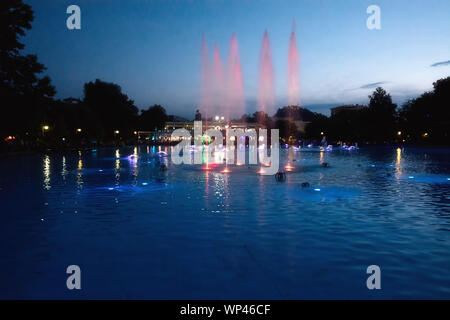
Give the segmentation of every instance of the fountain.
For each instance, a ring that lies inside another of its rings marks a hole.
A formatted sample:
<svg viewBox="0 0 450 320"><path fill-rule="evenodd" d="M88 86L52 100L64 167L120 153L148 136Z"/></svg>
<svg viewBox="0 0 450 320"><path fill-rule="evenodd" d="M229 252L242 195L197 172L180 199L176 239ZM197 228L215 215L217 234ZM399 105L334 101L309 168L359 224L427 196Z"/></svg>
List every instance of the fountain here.
<svg viewBox="0 0 450 320"><path fill-rule="evenodd" d="M289 49L288 58L288 101L289 105L300 105L299 78L299 57L296 40L295 27L295 21L293 21L292 30L290 37Z"/></svg>
<svg viewBox="0 0 450 320"><path fill-rule="evenodd" d="M260 58L259 83L259 88L258 105L261 111L268 113L272 113L274 105L274 78L272 62L271 51L270 43L267 31L265 31L263 37Z"/></svg>
<svg viewBox="0 0 450 320"><path fill-rule="evenodd" d="M208 57L208 52L206 40L205 36L203 34L202 38L201 53L201 91L200 108L204 113L206 117L210 111L210 106L211 102L210 95L210 77Z"/></svg>
<svg viewBox="0 0 450 320"><path fill-rule="evenodd" d="M241 63L240 65L238 42L235 34L233 34L231 38L228 60L227 69L227 84L226 109L227 117L229 120L230 114L230 110L233 109L241 114L245 111L244 90L243 85Z"/></svg>

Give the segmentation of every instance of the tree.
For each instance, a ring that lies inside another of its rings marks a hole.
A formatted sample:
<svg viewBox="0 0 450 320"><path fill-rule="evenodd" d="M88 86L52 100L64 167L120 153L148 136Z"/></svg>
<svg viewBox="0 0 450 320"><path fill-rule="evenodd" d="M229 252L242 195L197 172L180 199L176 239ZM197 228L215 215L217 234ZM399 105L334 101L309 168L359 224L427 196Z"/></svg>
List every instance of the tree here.
<svg viewBox="0 0 450 320"><path fill-rule="evenodd" d="M1 130L18 133L33 132L39 132L42 122L46 120L49 106L56 91L51 84L49 77L38 77L46 69L37 59L36 55L22 55L21 51L24 47L19 38L25 35L25 31L31 29L31 23L34 17L31 7L20 0L2 0L0 4L0 94L4 100L1 121Z"/></svg>
<svg viewBox="0 0 450 320"><path fill-rule="evenodd" d="M399 112L399 117L401 130L410 142L449 144L450 118L450 111L448 107L450 104L450 77L438 80L433 83L433 91L425 92L417 98L407 101L402 107Z"/></svg>
<svg viewBox="0 0 450 320"><path fill-rule="evenodd" d="M155 105L150 107L146 110L141 113L139 120L140 130L154 131L156 129L163 129L167 120L167 115L165 109L159 105Z"/></svg>
<svg viewBox="0 0 450 320"><path fill-rule="evenodd" d="M134 101L129 99L128 96L121 92L121 88L119 85L112 83L104 82L96 78L95 82L89 82L84 85L84 98L83 103L87 105L91 110L98 124L96 134L98 137L111 138L116 130L119 130L122 134L131 135L134 130L134 126L136 125L138 110L134 103Z"/></svg>
<svg viewBox="0 0 450 320"><path fill-rule="evenodd" d="M367 120L366 124L368 139L374 142L383 144L394 139L396 126L396 104L393 103L390 95L383 88L379 87L369 96L370 101L369 104L368 117L363 118Z"/></svg>

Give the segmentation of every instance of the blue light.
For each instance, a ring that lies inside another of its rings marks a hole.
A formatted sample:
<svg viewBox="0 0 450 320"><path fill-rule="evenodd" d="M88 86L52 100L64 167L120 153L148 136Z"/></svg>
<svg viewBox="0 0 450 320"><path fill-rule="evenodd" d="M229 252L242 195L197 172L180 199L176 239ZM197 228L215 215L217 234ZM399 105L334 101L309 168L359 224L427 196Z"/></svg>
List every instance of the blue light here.
<svg viewBox="0 0 450 320"><path fill-rule="evenodd" d="M322 190L319 188L315 188L314 191L320 192Z"/></svg>
<svg viewBox="0 0 450 320"><path fill-rule="evenodd" d="M102 172L103 172L103 169L100 169L97 171Z"/></svg>
<svg viewBox="0 0 450 320"><path fill-rule="evenodd" d="M149 184L147 182L143 182L142 185L145 186Z"/></svg>
<svg viewBox="0 0 450 320"><path fill-rule="evenodd" d="M111 191L115 189L111 187L107 189Z"/></svg>
<svg viewBox="0 0 450 320"><path fill-rule="evenodd" d="M414 176L410 176L407 178L412 179L414 178Z"/></svg>

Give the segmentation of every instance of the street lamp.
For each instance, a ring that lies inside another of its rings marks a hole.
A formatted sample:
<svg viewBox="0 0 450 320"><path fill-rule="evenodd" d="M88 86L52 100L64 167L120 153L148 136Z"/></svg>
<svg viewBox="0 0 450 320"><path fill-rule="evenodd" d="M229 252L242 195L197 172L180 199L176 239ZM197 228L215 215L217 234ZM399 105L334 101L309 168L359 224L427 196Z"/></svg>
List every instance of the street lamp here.
<svg viewBox="0 0 450 320"><path fill-rule="evenodd" d="M399 136L403 133L400 131L398 131L397 134Z"/></svg>
<svg viewBox="0 0 450 320"><path fill-rule="evenodd" d="M119 130L115 130L114 134L115 132L115 134L119 134Z"/></svg>
<svg viewBox="0 0 450 320"><path fill-rule="evenodd" d="M45 126L42 126L42 135L45 136L45 132L49 130L51 128L47 125L43 125Z"/></svg>
<svg viewBox="0 0 450 320"><path fill-rule="evenodd" d="M80 133L83 131L81 130L83 129L79 128L75 130L77 131L76 132Z"/></svg>
<svg viewBox="0 0 450 320"><path fill-rule="evenodd" d="M219 121L219 116L215 116L215 121Z"/></svg>

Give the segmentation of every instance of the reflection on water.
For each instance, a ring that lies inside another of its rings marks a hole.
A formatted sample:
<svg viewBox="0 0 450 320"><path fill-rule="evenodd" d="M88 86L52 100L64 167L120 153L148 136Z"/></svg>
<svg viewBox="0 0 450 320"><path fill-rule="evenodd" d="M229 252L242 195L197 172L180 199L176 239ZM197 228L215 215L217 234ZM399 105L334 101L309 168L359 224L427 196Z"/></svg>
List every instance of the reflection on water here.
<svg viewBox="0 0 450 320"><path fill-rule="evenodd" d="M48 190L51 188L50 181L51 183L50 174L50 157L47 155L44 156L43 165L43 171L44 179L43 183L44 185L44 189Z"/></svg>
<svg viewBox="0 0 450 320"><path fill-rule="evenodd" d="M395 172L396 172L395 176L398 180L401 177L402 173L402 150L401 148L397 148L396 151L397 156L396 159L396 163L395 168L396 168Z"/></svg>
<svg viewBox="0 0 450 320"><path fill-rule="evenodd" d="M65 180L68 173L67 169L66 158L64 155L62 158L62 168L61 175L63 179L64 180Z"/></svg>
<svg viewBox="0 0 450 320"><path fill-rule="evenodd" d="M130 148L99 149L96 153L84 152L39 155L39 161L28 155L19 160L5 159L0 167L0 200L4 203L0 239L0 282L6 290L0 290L1 298L72 298L55 274L67 264L81 264L87 278L83 293L85 298L121 298L125 289L130 298L345 298L450 298L450 254L450 175L449 150L443 149L371 148L354 151L280 150L280 168L292 167L284 182L277 182L274 177L258 175L259 165L229 165L230 172L224 173L224 150L218 150L209 157L204 147L201 157L210 170L204 170L204 165L173 165L168 157L156 152L163 151L170 154L172 148L143 146ZM385 273L385 285L381 293L368 292L365 286L366 269L369 264L378 264ZM26 169L28 180L18 186L16 173ZM39 272L18 272L31 266ZM113 277L118 286L110 286ZM328 161L329 167L320 166Z"/></svg>

